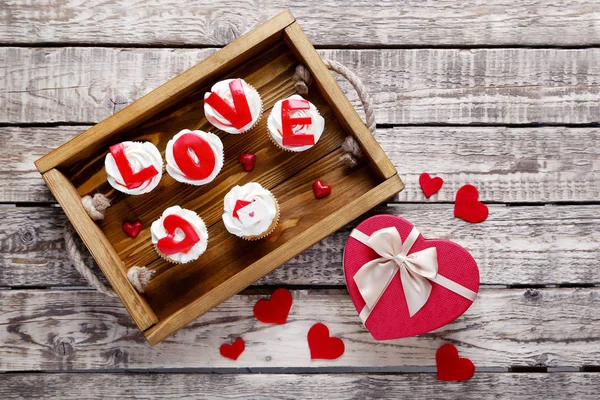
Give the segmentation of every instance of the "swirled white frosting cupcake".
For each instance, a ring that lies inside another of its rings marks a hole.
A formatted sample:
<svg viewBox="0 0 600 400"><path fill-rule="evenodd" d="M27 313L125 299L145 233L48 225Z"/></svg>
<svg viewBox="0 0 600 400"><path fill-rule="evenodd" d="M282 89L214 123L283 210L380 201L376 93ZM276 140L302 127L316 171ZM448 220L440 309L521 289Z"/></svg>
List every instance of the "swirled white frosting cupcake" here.
<svg viewBox="0 0 600 400"><path fill-rule="evenodd" d="M160 218L152 223L151 228L151 232L152 242L158 254L164 259L173 263L187 263L196 260L206 251L208 243L208 232L205 224L198 214L193 211L181 208L180 206L172 206L165 210Z"/></svg>
<svg viewBox="0 0 600 400"><path fill-rule="evenodd" d="M312 103L298 95L294 95L290 97L276 102L268 118L267 125L271 140L280 148L288 151L299 152L307 150L314 146L320 138L324 130L325 122L318 110Z"/></svg>
<svg viewBox="0 0 600 400"><path fill-rule="evenodd" d="M262 101L257 90L242 79L238 78L219 81L213 85L210 92L206 93L204 99L204 110L207 120L215 127L231 134L238 134L246 132L255 126L258 122L262 114Z"/></svg>
<svg viewBox="0 0 600 400"><path fill-rule="evenodd" d="M214 180L223 167L224 159L223 144L219 137L211 133L198 130L194 131L186 129L181 131L177 134L167 143L165 155L167 165L166 169L169 175L177 181L197 186L206 184Z"/></svg>
<svg viewBox="0 0 600 400"><path fill-rule="evenodd" d="M160 181L162 176L163 166L163 161L160 153L156 146L149 142L135 142L127 141L112 146L105 158L105 167L108 177L109 184L115 189L127 194L134 195L138 195L147 193L156 188Z"/></svg>
<svg viewBox="0 0 600 400"><path fill-rule="evenodd" d="M251 182L241 186L235 186L225 195L224 202L224 212L222 218L226 229L231 233L239 237L249 240L257 240L265 237L275 229L279 219L279 204L271 192L264 188L259 183Z"/></svg>

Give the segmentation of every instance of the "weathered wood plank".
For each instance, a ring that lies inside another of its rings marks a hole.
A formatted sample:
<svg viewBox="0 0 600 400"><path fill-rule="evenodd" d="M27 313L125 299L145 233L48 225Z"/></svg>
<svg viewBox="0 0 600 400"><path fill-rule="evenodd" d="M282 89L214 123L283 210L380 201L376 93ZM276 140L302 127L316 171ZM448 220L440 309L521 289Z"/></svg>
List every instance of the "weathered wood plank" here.
<svg viewBox="0 0 600 400"><path fill-rule="evenodd" d="M479 263L482 283L507 285L516 284L559 284L563 283L590 284L600 283L600 234L597 228L600 222L600 206L548 206L516 207L490 206L490 216L484 223L472 225L453 217L452 204L427 205L397 205L381 207L374 211L399 215L414 223L426 236L451 239L468 249ZM70 264L64 248L62 228L66 220L61 209L46 207L0 207L0 286L19 287L78 286L86 285ZM344 285L342 262L343 247L353 223L327 238L258 281L256 285ZM93 263L88 256L87 263Z"/></svg>
<svg viewBox="0 0 600 400"><path fill-rule="evenodd" d="M358 371L362 368L382 368L396 371L408 367L434 367L436 349L443 343L456 343L462 356L469 357L479 368L520 366L568 366L599 365L600 349L592 345L600 335L600 288L551 288L547 289L482 289L476 302L461 318L436 332L416 337L384 342L375 342L363 327L345 290L309 290L291 291L295 302L285 325L269 325L258 322L252 315L253 305L266 294L244 294L235 296L152 349L148 346L129 318L119 301L91 291L27 291L13 290L0 292L0 371L177 368L298 368L341 367ZM305 334L316 321L326 322L332 335L343 337L346 349L344 355L336 361L311 360ZM220 357L219 346L241 335L246 342L246 350L236 362Z"/></svg>
<svg viewBox="0 0 600 400"><path fill-rule="evenodd" d="M458 383L438 381L434 373L404 374L400 375L354 374L219 374L183 373L158 374L144 373L80 373L76 374L58 373L53 374L21 373L0 375L0 395L3 399L48 397L77 400L84 398L121 399L125 397L171 399L220 398L254 398L258 396L271 399L334 398L339 400L372 398L381 399L417 398L471 399L476 400L490 397L528 400L532 398L552 398L561 392L561 398L583 400L596 399L600 386L600 376L596 373L477 373L469 381Z"/></svg>
<svg viewBox="0 0 600 400"><path fill-rule="evenodd" d="M424 202L453 201L457 189L466 182L474 184L480 189L481 200L497 202L544 202L593 201L600 198L600 158L597 150L600 146L600 128L571 128L553 127L531 128L475 127L397 127L378 129L377 139L396 167L407 187L399 196L398 201ZM86 126L64 126L54 128L0 127L0 176L4 182L0 190L0 202L24 202L55 201L32 162L84 130ZM424 171L428 171L433 175L438 174L445 179L444 189L427 201L418 186L418 176Z"/></svg>
<svg viewBox="0 0 600 400"><path fill-rule="evenodd" d="M266 2L259 7L251 0L239 1L228 0L215 3L209 0L194 1L182 8L175 0L86 1L84 7L80 0L69 0L58 3L52 2L40 7L30 2L20 0L5 2L0 19L0 25L6 27L0 33L0 41L7 43L66 43L206 45L223 45L287 7L292 11L311 40L318 45L513 45L597 45L600 28L600 9L594 1L518 1L490 3L484 0L471 0L458 5L451 0L440 0L430 3L413 0L399 2L377 1L357 1L350 3L333 0L314 2L284 0L276 3Z"/></svg>
<svg viewBox="0 0 600 400"><path fill-rule="evenodd" d="M597 100L600 90L597 83L600 79L600 48L576 49L436 49L334 50L320 50L321 56L342 62L363 78L375 101L377 122L381 124L521 124L528 123L578 124L599 122L600 104ZM124 104L140 97L212 53L215 49L181 49L63 48L26 48L0 47L0 74L8 77L0 82L0 123L54 122L59 121L83 123L99 122ZM348 93L349 85L343 81L342 86ZM356 95L350 92L350 99L356 99Z"/></svg>

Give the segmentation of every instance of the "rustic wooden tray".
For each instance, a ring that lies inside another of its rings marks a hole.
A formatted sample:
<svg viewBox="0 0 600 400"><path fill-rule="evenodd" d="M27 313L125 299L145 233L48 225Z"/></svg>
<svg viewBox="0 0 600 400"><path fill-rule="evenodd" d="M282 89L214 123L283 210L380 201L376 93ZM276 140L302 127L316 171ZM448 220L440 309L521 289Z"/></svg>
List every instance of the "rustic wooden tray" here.
<svg viewBox="0 0 600 400"><path fill-rule="evenodd" d="M404 188L395 168L372 136L290 13L285 11L140 99L37 161L36 166L59 203L148 342L154 345L328 235ZM225 146L225 165L215 181L200 187L181 184L165 173L157 189L142 196L127 196L113 190L107 182L104 159L110 145L126 140L151 141L163 152L169 139L183 128L207 130L219 134ZM322 138L311 150L300 153L282 152L271 143L266 132L266 119L275 101L295 94L292 78L295 67L299 62L309 68L315 81L307 98L316 105L326 120L326 127ZM233 185L256 181L273 192L281 206L281 219L275 232L261 241L249 242L229 234L221 221L224 196ZM217 81L229 77L241 77L258 89L264 102L264 113L258 127L242 135L229 135L212 127L203 116L203 94ZM207 251L195 262L182 265L169 264L158 257L152 246L149 227L172 204L197 211L207 224L210 238ZM368 159L362 166L350 169L339 163L342 141L347 134L353 135L361 145ZM81 196L98 192L105 194L112 202L103 222L97 224L90 219L81 205ZM141 296L127 280L127 269L135 265L144 266L157 271L146 292ZM333 186L331 195L318 201L314 197L311 184L317 178ZM131 240L121 229L125 220L140 220L144 228L137 238ZM243 151L257 154L257 163L253 172L245 172L237 160Z"/></svg>

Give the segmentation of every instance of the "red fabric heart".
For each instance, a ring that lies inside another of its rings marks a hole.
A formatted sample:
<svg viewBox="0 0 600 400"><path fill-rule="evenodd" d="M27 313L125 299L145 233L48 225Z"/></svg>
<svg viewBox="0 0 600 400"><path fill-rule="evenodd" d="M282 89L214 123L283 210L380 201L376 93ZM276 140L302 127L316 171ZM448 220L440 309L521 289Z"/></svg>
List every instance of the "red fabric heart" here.
<svg viewBox="0 0 600 400"><path fill-rule="evenodd" d="M245 342L242 338L238 338L231 344L225 344L221 345L220 349L220 353L223 357L228 358L234 360L234 361L238 359L245 349Z"/></svg>
<svg viewBox="0 0 600 400"><path fill-rule="evenodd" d="M489 212L488 208L485 204L478 201L479 195L477 188L475 186L467 184L461 187L456 194L454 210L454 216L471 223L476 223L481 222L487 219Z"/></svg>
<svg viewBox="0 0 600 400"><path fill-rule="evenodd" d="M168 255L189 251L200 239L194 228L188 221L176 214L172 214L163 219L163 225L168 234L166 237L159 239L156 245L161 252ZM178 228L182 230L185 236L181 241L175 241L175 232Z"/></svg>
<svg viewBox="0 0 600 400"><path fill-rule="evenodd" d="M265 323L282 324L286 322L288 316L293 302L291 293L286 288L279 288L272 293L270 300L262 299L257 302L254 307L254 316L260 321Z"/></svg>
<svg viewBox="0 0 600 400"><path fill-rule="evenodd" d="M414 315L410 317L398 271L367 319L365 326L376 340L389 340L419 335L440 328L462 315L473 302L433 282L428 302ZM426 239L420 234L408 254L432 247L436 247L439 274L477 293L479 285L479 271L475 261L468 251L452 241L433 239ZM354 238L349 236L344 253L344 269L347 287L352 300L358 312L362 310L365 304L353 277L364 264L379 257L377 253ZM356 229L369 236L377 230L388 227L396 227L404 243L414 225L405 219L391 215L376 215L360 223Z"/></svg>
<svg viewBox="0 0 600 400"><path fill-rule="evenodd" d="M345 350L344 342L339 338L329 336L329 330L327 326L321 323L314 324L309 331L307 337L311 355L311 359L322 359L333 360L342 356Z"/></svg>
<svg viewBox="0 0 600 400"><path fill-rule="evenodd" d="M251 153L242 153L239 158L239 162L242 163L243 167L245 171L252 171L255 166L256 160L256 155Z"/></svg>
<svg viewBox="0 0 600 400"><path fill-rule="evenodd" d="M136 238L138 236L142 229L142 223L139 221L137 221L133 223L129 222L125 222L122 227L124 231L128 236L132 238Z"/></svg>
<svg viewBox="0 0 600 400"><path fill-rule="evenodd" d="M315 180L313 184L313 190L315 197L315 198L320 199L327 196L331 193L331 187L330 185L326 185L320 180Z"/></svg>
<svg viewBox="0 0 600 400"><path fill-rule="evenodd" d="M423 192L426 198L428 198L437 192L442 186L444 182L441 177L436 177L432 178L428 173L425 172L420 175L419 180L420 185Z"/></svg>
<svg viewBox="0 0 600 400"><path fill-rule="evenodd" d="M470 379L473 375L475 370L475 367L471 360L464 358L458 358L458 351L454 345L450 344L446 344L439 348L436 353L437 379L439 380L452 381L461 381Z"/></svg>

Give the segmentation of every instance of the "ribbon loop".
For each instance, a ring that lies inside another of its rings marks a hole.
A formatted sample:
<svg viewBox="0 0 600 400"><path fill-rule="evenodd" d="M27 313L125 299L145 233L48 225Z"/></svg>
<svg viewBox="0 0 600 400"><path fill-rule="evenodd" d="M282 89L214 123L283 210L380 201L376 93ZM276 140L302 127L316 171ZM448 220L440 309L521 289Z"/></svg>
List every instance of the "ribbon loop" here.
<svg viewBox="0 0 600 400"><path fill-rule="evenodd" d="M394 227L388 227L379 230L370 235L366 241L360 240L374 250L381 257L365 264L355 275L354 279L367 307L372 310L391 282L395 275L399 270L401 281L409 311L411 317L422 308L427 301L431 291L431 284L428 280L436 277L438 268L437 259L437 253L435 248L430 248L407 255L420 234L418 230L413 228L403 243L398 230ZM358 237L365 239L361 235L353 235Z"/></svg>

